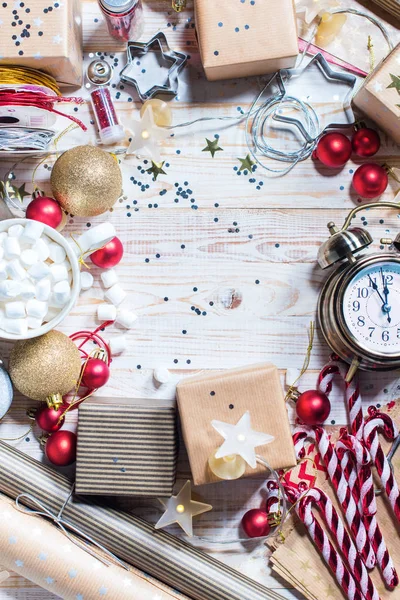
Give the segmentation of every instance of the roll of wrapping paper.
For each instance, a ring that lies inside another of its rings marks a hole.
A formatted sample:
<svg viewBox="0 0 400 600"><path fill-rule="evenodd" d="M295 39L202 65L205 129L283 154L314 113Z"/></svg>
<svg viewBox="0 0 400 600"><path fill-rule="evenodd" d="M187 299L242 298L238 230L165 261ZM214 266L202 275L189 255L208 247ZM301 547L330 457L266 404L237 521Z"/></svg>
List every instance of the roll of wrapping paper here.
<svg viewBox="0 0 400 600"><path fill-rule="evenodd" d="M85 551L67 540L62 531L46 519L25 514L16 508L15 502L0 493L0 559L2 567L12 570L65 600L76 600L80 598L93 598L103 595L114 600L155 600L185 600L181 595L132 567L128 572L118 565L105 565Z"/></svg>
<svg viewBox="0 0 400 600"><path fill-rule="evenodd" d="M67 502L63 511L63 519L89 536L123 560L195 600L283 600L282 596L268 589L177 538L164 531L156 531L152 525L141 519L127 513L89 502L79 496L75 496ZM21 493L32 494L51 512L57 514L69 497L71 489L71 483L69 479L10 446L0 441L0 491L14 499ZM23 501L33 509L28 499Z"/></svg>

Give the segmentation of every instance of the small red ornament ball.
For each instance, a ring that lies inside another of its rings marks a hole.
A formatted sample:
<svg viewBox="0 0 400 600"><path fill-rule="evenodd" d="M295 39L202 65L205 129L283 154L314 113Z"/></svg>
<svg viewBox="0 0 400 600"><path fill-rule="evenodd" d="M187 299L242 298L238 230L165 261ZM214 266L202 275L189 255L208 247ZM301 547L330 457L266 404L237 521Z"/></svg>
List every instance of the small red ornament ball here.
<svg viewBox="0 0 400 600"><path fill-rule="evenodd" d="M61 405L58 409L50 408L46 405L38 409L36 413L35 418L37 425L44 431L48 433L53 433L59 430L62 426L64 422L64 417L59 421L60 418L65 411L67 407L66 405Z"/></svg>
<svg viewBox="0 0 400 600"><path fill-rule="evenodd" d="M110 376L110 370L108 365L104 361L99 358L89 358L85 365L83 373L82 380L83 385L91 389L96 389L104 386L107 382Z"/></svg>
<svg viewBox="0 0 400 600"><path fill-rule="evenodd" d="M75 433L67 430L63 430L53 433L47 440L45 447L45 452L48 459L51 463L57 466L66 466L72 464L76 459L76 453L77 437Z"/></svg>
<svg viewBox="0 0 400 600"><path fill-rule="evenodd" d="M245 513L242 519L242 526L247 536L252 538L264 536L268 535L270 531L270 526L268 522L268 514L264 511L260 509L251 509Z"/></svg>
<svg viewBox="0 0 400 600"><path fill-rule="evenodd" d="M300 394L299 398L296 402L296 412L301 421L307 425L314 426L323 423L329 416L331 409L331 405L327 395L317 390L309 390Z"/></svg>
<svg viewBox="0 0 400 600"><path fill-rule="evenodd" d="M361 197L370 199L378 197L386 190L388 183L388 176L384 167L374 163L367 163L360 166L354 173L352 183L354 189Z"/></svg>
<svg viewBox="0 0 400 600"><path fill-rule="evenodd" d="M377 153L380 147L380 138L377 132L371 128L363 127L355 132L352 138L352 148L355 154L360 157L370 157Z"/></svg>
<svg viewBox="0 0 400 600"><path fill-rule="evenodd" d="M96 251L90 255L91 261L98 267L106 269L111 268L117 265L121 260L123 256L124 250L122 242L115 236L111 241L102 248Z"/></svg>
<svg viewBox="0 0 400 600"><path fill-rule="evenodd" d="M53 199L49 197L39 196L30 201L26 211L26 218L39 221L55 229L59 226L62 220L62 210L59 204Z"/></svg>
<svg viewBox="0 0 400 600"><path fill-rule="evenodd" d="M333 168L339 168L345 165L352 153L352 146L350 140L344 134L337 132L332 132L324 135L319 140L315 153L316 156L325 166Z"/></svg>

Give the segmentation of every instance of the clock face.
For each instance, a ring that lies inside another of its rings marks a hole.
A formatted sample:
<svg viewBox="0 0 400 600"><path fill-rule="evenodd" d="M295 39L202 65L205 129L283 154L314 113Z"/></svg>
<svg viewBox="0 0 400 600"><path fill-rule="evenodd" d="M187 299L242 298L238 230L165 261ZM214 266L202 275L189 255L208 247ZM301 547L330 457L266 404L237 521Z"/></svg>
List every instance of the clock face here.
<svg viewBox="0 0 400 600"><path fill-rule="evenodd" d="M361 346L376 353L389 354L400 353L400 264L389 261L383 261L365 267L349 282L343 297L343 314L345 322L352 335Z"/></svg>

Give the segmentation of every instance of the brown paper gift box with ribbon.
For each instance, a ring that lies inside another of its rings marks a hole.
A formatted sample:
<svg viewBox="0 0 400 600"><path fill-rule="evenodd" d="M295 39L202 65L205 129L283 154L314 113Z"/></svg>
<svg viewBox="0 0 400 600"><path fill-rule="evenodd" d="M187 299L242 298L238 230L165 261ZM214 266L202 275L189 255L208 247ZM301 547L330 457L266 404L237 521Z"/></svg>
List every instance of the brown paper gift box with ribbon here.
<svg viewBox="0 0 400 600"><path fill-rule="evenodd" d="M400 143L400 45L399 43L386 58L382 60L368 77L353 99L353 103L356 108L370 118L397 143Z"/></svg>
<svg viewBox="0 0 400 600"><path fill-rule="evenodd" d="M1 25L0 44L0 64L24 66L42 70L53 76L57 81L60 87L79 87L82 83L83 73L81 13L82 0L63 0L57 3L51 3L47 0L34 0L34 2L25 2L22 6L10 1L0 4L0 21ZM17 14L13 13L17 9Z"/></svg>
<svg viewBox="0 0 400 600"><path fill-rule="evenodd" d="M126 399L120 400L96 397L81 404L79 411L77 456L76 467L76 492L80 494L143 497L168 497L172 495L175 481L178 445L176 419L176 407L169 400L152 401L148 400Z"/></svg>
<svg viewBox="0 0 400 600"><path fill-rule="evenodd" d="M256 453L264 457L273 469L295 466L296 461L285 400L277 368L269 363L249 366L220 373L201 375L184 380L177 386L177 397L183 435L189 458L194 484L199 485L220 481L208 468L208 459L222 444L224 440L211 425L212 420L217 420L232 424L236 424L246 411L250 412L251 426L254 430L272 435L276 438L272 443L256 448ZM255 470L247 466L244 476L265 475L265 468L259 465Z"/></svg>
<svg viewBox="0 0 400 600"><path fill-rule="evenodd" d="M248 0L244 2L228 0L195 0L195 14L196 28L201 58L207 79L211 81L272 73L280 69L293 67L298 54L298 40L293 0Z"/></svg>

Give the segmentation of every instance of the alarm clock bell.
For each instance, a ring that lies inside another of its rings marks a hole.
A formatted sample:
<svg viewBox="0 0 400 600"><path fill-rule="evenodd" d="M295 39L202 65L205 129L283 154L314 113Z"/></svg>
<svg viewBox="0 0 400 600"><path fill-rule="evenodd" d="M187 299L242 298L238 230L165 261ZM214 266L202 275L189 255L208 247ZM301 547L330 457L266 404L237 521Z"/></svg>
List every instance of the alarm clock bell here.
<svg viewBox="0 0 400 600"><path fill-rule="evenodd" d="M341 260L346 259L350 262L355 262L354 255L369 246L374 241L367 230L359 227L343 230L339 230L333 222L329 222L327 226L331 235L322 245L319 250L317 259L319 264L322 269L326 269Z"/></svg>

